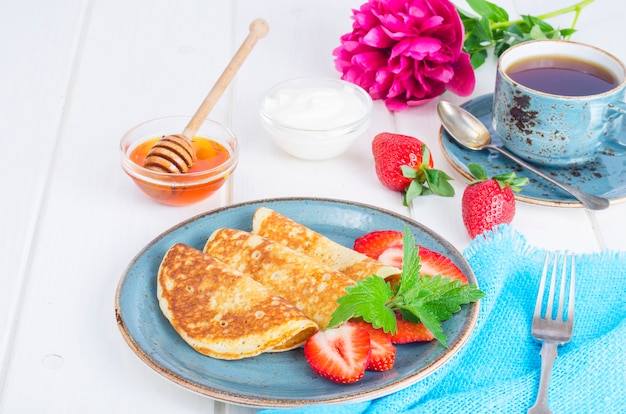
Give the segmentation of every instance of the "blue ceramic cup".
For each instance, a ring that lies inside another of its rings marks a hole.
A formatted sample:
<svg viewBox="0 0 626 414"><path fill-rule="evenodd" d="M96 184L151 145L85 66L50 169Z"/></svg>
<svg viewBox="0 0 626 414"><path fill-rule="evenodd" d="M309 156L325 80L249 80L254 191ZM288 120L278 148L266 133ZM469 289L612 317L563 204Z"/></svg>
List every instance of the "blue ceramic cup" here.
<svg viewBox="0 0 626 414"><path fill-rule="evenodd" d="M600 152L616 156L626 155L625 133L626 107L624 100L626 88L626 68L617 58L598 48L580 43L560 40L539 40L519 44L503 52L498 62L493 109L493 128L500 136L505 147L525 160L542 165L564 166L584 163L595 159ZM598 79L589 77L588 71L598 70ZM604 85L592 84L603 79Z"/></svg>

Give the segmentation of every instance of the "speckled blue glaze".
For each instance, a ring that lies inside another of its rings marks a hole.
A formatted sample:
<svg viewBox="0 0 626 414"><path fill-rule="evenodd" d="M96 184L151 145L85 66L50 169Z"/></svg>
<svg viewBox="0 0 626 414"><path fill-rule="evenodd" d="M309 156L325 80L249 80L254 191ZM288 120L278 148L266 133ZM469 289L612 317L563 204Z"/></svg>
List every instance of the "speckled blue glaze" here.
<svg viewBox="0 0 626 414"><path fill-rule="evenodd" d="M495 87L493 113L493 128L500 136L505 147L525 160L538 164L560 166L581 164L594 159L602 152L618 155L625 155L624 146L617 143L615 138L620 136L623 128L626 107L623 102L626 87L624 67L620 61L603 51L594 47L578 43L565 41L537 41L520 44L506 51L499 59ZM514 82L506 73L507 69L516 62L539 56L559 56L574 57L597 63L611 71L621 84L607 92L589 96L560 96L536 91Z"/></svg>
<svg viewBox="0 0 626 414"><path fill-rule="evenodd" d="M445 129L441 128L440 135L442 149L447 159L460 173L469 178L473 178L469 172L468 164L473 163L482 165L490 176L511 171L515 171L518 175L528 177L530 182L521 192L515 194L516 199L536 204L563 207L583 207L580 202L564 191L495 151L491 150L474 151L464 148L455 141ZM562 167L556 166L540 166L542 171L551 175L558 180L576 187L586 192L607 198L613 203L626 201L626 157L601 153L596 159L582 165ZM481 121L489 131L494 145L502 146L502 141L491 125L492 116L493 94L488 94L476 98L467 102L461 106ZM626 131L622 131L622 139L626 139Z"/></svg>
<svg viewBox="0 0 626 414"><path fill-rule="evenodd" d="M285 407L311 404L367 400L386 395L415 383L436 371L462 348L475 325L478 315L478 304L467 305L442 326L448 338L448 349L436 342L398 345L394 369L381 373L368 371L362 381L351 385L340 385L321 378L308 367L301 349L278 353L271 353L236 361L217 360L200 354L187 345L173 329L160 310L156 294L156 281L158 268L165 253L174 243L181 242L201 250L209 235L219 227L228 227L251 231L253 212L260 206L269 207L323 234L341 244L350 247L358 236L374 230L389 229L402 230L406 225L413 233L417 243L450 257L467 276L470 283L476 283L475 276L458 250L429 229L407 217L366 205L340 200L299 198L261 200L235 205L205 213L181 223L155 238L133 259L120 280L116 295L116 318L123 337L139 358L159 374L183 387L218 400L251 406L270 407Z"/></svg>

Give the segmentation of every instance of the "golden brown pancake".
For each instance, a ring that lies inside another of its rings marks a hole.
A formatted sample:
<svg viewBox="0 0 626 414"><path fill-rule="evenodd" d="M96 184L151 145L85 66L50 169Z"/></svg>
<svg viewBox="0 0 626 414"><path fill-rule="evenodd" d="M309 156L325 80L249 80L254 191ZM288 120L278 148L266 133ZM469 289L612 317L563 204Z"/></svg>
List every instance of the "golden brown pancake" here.
<svg viewBox="0 0 626 414"><path fill-rule="evenodd" d="M253 228L252 233L277 241L293 249L318 260L350 277L354 280L359 280L375 274L387 280L396 280L401 275L401 270L377 261L351 249L341 245L295 221L266 207L259 207L253 217Z"/></svg>
<svg viewBox="0 0 626 414"><path fill-rule="evenodd" d="M223 261L239 271L248 275L286 299L318 324L321 329L326 328L333 312L338 305L337 299L346 294L345 288L356 284L350 278L316 260L295 251L275 241L240 230L223 228L215 231L207 241L204 252Z"/></svg>
<svg viewBox="0 0 626 414"><path fill-rule="evenodd" d="M291 349L302 344L308 337L317 331L318 326L298 309L274 292L216 259L184 244L176 244L166 253L159 268L157 284L157 294L162 312L182 338L198 352L215 358L231 360L255 356L267 351Z"/></svg>

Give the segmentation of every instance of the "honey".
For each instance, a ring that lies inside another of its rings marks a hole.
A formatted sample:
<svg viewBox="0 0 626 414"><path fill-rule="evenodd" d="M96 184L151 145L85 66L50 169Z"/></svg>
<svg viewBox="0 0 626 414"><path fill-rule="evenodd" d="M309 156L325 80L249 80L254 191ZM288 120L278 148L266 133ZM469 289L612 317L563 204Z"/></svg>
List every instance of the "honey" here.
<svg viewBox="0 0 626 414"><path fill-rule="evenodd" d="M221 187L229 175L231 152L221 144L209 138L201 137L193 137L192 144L196 153L196 159L187 173L183 174L160 174L152 173L154 179L139 180L133 177L143 192L154 200L167 205L178 206L193 204L206 198ZM143 166L147 155L154 144L163 137L156 137L141 143L132 150L129 155L130 161L139 166Z"/></svg>
<svg viewBox="0 0 626 414"><path fill-rule="evenodd" d="M201 137L195 137L192 141L192 145L196 153L197 158L187 174L209 170L224 164L230 157L229 151L222 145L217 142L207 138ZM139 165L143 166L147 155L150 150L162 137L157 137L146 141L139 145L130 153L130 160Z"/></svg>

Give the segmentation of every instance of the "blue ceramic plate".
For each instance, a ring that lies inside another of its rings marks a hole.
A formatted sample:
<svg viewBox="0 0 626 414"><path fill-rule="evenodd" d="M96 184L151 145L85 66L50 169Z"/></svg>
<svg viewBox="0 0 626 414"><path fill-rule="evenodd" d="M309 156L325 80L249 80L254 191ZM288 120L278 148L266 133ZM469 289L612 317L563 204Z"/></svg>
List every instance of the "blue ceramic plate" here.
<svg viewBox="0 0 626 414"><path fill-rule="evenodd" d="M124 338L139 358L161 375L188 389L222 401L257 407L286 407L319 403L352 402L372 399L386 395L419 381L443 366L466 342L476 322L478 311L478 304L467 305L443 325L450 346L446 349L436 342L398 346L395 367L385 373L367 372L363 380L353 385L339 385L319 377L309 368L300 349L279 353L273 353L236 361L217 360L197 353L181 339L161 313L156 294L156 276L163 255L175 243L182 242L201 250L209 235L220 226L250 231L253 213L259 206L267 206L309 227L346 246L351 246L355 238L370 231L384 229L402 230L406 225L412 230L417 243L450 257L467 276L471 283L476 283L475 276L462 256L453 246L431 231L409 218L370 206L350 202L322 199L291 198L264 200L235 205L194 217L170 229L149 243L133 260L120 280L116 295L116 314L118 325Z"/></svg>
<svg viewBox="0 0 626 414"><path fill-rule="evenodd" d="M522 201L537 204L562 207L583 207L580 202L556 186L533 173L524 169L509 159L492 150L473 151L464 148L455 142L446 130L442 128L440 134L440 140L444 154L452 166L468 179L473 179L468 167L468 163L477 163L484 167L489 176L511 171L515 171L517 175L529 177L530 182L520 193L514 194L516 198ZM571 167L557 167L537 166L556 179L589 193L607 198L613 203L626 200L626 157L601 154L596 160L579 166ZM488 94L469 101L461 106L478 118L490 131L493 144L502 146L502 142L491 126L493 94Z"/></svg>

